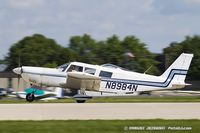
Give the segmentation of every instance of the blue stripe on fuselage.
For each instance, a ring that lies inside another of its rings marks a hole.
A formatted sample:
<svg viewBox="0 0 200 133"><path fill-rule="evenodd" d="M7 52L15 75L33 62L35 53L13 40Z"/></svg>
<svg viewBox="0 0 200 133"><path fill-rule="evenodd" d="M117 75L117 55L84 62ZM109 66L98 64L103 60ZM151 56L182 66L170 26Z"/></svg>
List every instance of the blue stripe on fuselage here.
<svg viewBox="0 0 200 133"><path fill-rule="evenodd" d="M101 81L107 82L111 81L109 82L115 82L126 83L131 84L142 85L147 86L162 87L166 87L170 84L173 79L175 75L186 75L188 70L180 69L172 69L169 74L165 81L163 82L148 81L136 80L119 79L115 78L102 78ZM48 74L41 74L44 76L49 76L60 77L64 77L62 78L66 77L66 75ZM41 75L40 73L30 72L24 72L30 74L34 74Z"/></svg>
<svg viewBox="0 0 200 133"><path fill-rule="evenodd" d="M166 87L170 84L173 79L175 75L185 75L187 74L187 70L181 69L172 69L169 74L165 81L163 82L148 81L136 80L119 79L115 78L102 78L102 81L107 82L115 82L126 83L131 84L142 85L147 86L162 87Z"/></svg>

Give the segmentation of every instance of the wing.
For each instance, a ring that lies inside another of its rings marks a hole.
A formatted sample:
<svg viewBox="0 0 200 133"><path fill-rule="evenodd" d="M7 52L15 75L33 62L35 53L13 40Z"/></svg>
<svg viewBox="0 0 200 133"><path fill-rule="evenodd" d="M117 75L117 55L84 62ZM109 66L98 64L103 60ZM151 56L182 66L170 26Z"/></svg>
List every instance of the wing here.
<svg viewBox="0 0 200 133"><path fill-rule="evenodd" d="M64 86L64 87L72 89L80 89L82 88L86 90L94 91L98 91L100 87L101 78L100 77L85 73L79 72L68 72L67 75L67 80L65 85Z"/></svg>
<svg viewBox="0 0 200 133"><path fill-rule="evenodd" d="M36 95L35 99L39 100L45 98L56 96L56 95L52 93L53 94L48 93L50 94L39 95L39 96Z"/></svg>

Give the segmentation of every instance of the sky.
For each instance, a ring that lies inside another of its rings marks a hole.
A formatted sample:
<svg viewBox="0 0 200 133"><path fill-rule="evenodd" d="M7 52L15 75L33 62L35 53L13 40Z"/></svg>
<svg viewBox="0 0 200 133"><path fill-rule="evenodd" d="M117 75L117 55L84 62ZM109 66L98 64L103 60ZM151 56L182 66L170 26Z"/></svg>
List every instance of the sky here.
<svg viewBox="0 0 200 133"><path fill-rule="evenodd" d="M0 59L3 59L7 54L10 46L27 36L37 33L45 35L47 37L54 39L58 43L64 46L67 46L70 37L76 35L82 35L85 33L90 34L95 40L104 40L114 34L118 35L122 39L128 35L134 35L142 41L151 52L161 53L163 48L167 47L170 43L175 41L178 42L183 41L186 35L192 36L200 34L200 0L0 0Z"/></svg>

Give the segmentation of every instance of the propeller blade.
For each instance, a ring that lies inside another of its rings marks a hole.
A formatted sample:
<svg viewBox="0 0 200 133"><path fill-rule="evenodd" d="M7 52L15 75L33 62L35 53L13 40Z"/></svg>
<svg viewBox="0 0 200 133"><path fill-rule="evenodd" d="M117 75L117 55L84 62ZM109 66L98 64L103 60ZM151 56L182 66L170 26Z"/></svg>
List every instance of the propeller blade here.
<svg viewBox="0 0 200 133"><path fill-rule="evenodd" d="M17 84L16 97L19 98L20 98L18 93L20 85L20 77L21 77L18 73L18 75L17 79L18 77Z"/></svg>
<svg viewBox="0 0 200 133"><path fill-rule="evenodd" d="M16 93L17 98L21 98L19 96L18 90L19 91L20 84L20 80L22 72L21 62L21 58L19 54L18 63L18 68L16 68L13 70L17 75L18 73L18 78L17 76L18 80L17 83L18 81L17 85L18 83Z"/></svg>

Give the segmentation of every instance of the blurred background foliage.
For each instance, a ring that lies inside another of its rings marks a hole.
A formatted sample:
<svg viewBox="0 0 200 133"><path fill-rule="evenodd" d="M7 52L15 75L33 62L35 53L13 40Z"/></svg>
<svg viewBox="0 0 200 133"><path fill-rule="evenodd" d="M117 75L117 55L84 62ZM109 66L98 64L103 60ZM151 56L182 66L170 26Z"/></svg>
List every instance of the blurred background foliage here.
<svg viewBox="0 0 200 133"><path fill-rule="evenodd" d="M156 61L156 54L151 53L147 48L145 44L135 36L127 36L122 39L115 35L111 36L104 40L96 40L89 35L85 34L81 36L72 36L68 44L64 47L56 42L54 39L48 38L43 35L39 34L33 34L35 35L25 37L21 40L12 45L5 59L0 60L1 63L6 63L8 66L7 71L11 70L19 65L48 67L56 67L70 61L78 61L93 64L100 64L109 63L117 65L125 68L131 70L139 72L144 72L148 69L147 73L157 75L161 74L161 69L157 66L162 62ZM163 56L165 61L165 65L169 66L182 52L189 53L193 53L194 57L192 63L189 73L189 78L194 79L200 79L200 72L199 74L200 66L200 36L194 35L196 36L187 36L183 41L179 42L172 42L168 47L163 49Z"/></svg>
<svg viewBox="0 0 200 133"><path fill-rule="evenodd" d="M185 53L193 53L194 55L190 69L188 74L190 79L200 79L200 36L196 35L192 36L186 36L184 40L178 43L179 42L172 42L169 47L163 49L164 54L168 56L169 64L171 64L180 54L184 52Z"/></svg>

